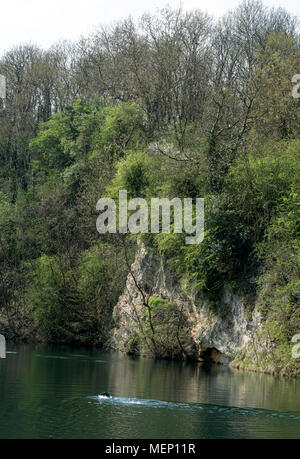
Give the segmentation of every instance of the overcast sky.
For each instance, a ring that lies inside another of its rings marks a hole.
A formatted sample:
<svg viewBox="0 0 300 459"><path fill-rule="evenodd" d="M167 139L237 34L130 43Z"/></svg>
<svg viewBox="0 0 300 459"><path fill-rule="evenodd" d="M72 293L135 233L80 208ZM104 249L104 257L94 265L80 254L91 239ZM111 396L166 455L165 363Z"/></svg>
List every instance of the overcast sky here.
<svg viewBox="0 0 300 459"><path fill-rule="evenodd" d="M6 50L21 43L34 43L46 47L62 39L69 39L74 40L95 30L99 24L108 24L116 20L129 16L138 17L145 12L153 12L166 6L177 7L181 4L185 10L197 8L217 16L233 8L239 4L240 0L181 0L125 0L0 0L0 55ZM300 18L300 0L265 0L263 4L274 6L282 6Z"/></svg>

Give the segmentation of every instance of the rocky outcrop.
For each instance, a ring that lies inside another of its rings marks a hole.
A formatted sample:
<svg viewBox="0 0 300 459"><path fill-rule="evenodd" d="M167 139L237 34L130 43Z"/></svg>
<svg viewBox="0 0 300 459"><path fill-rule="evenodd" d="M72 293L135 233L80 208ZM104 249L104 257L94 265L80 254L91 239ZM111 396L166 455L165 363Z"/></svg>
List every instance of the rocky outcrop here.
<svg viewBox="0 0 300 459"><path fill-rule="evenodd" d="M217 306L200 294L188 293L184 287L175 280L167 266L166 260L162 257L158 257L147 250L143 244L139 249L127 280L126 289L114 309L114 317L115 325L111 339L111 346L115 349L126 350L126 345L132 338L138 327L138 318L143 306L143 297L156 296L166 300L184 311L190 325L188 329L189 339L194 344L187 349L187 353L192 358L200 360L209 360L220 363L230 363L239 355L252 353L256 335L261 323L261 318L259 313L249 305L246 299L238 296L226 288Z"/></svg>

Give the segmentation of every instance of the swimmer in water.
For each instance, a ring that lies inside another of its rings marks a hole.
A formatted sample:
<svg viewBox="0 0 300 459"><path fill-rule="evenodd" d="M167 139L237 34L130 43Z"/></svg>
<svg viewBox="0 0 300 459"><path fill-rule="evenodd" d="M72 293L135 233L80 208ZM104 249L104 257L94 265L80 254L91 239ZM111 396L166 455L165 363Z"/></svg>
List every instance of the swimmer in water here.
<svg viewBox="0 0 300 459"><path fill-rule="evenodd" d="M100 396L108 398L112 398L112 395L106 392L103 392L99 394Z"/></svg>

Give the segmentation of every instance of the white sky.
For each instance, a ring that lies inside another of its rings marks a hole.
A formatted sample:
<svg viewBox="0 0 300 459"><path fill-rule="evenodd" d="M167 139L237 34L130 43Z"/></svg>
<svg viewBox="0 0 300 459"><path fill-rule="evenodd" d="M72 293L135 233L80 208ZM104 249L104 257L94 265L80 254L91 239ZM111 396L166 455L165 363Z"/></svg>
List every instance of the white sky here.
<svg viewBox="0 0 300 459"><path fill-rule="evenodd" d="M216 16L221 15L239 4L240 0L181 0L126 0L0 0L0 56L6 50L21 43L32 43L47 47L62 39L69 39L74 40L93 31L101 24L107 24L128 16L138 17L145 12L153 12L166 6L177 7L181 4L185 10L197 8ZM280 6L285 8L300 18L300 0L264 0L264 5Z"/></svg>

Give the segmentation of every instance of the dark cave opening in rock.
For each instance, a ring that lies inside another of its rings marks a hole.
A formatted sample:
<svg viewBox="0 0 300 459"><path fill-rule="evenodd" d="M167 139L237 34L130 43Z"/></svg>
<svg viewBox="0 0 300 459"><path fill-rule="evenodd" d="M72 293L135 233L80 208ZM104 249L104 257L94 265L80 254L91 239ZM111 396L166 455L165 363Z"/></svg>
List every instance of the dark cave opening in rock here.
<svg viewBox="0 0 300 459"><path fill-rule="evenodd" d="M213 347L209 347L207 348L203 348L200 352L199 356L202 361L206 363L222 363L224 362L224 358L225 356L219 351L215 348Z"/></svg>

